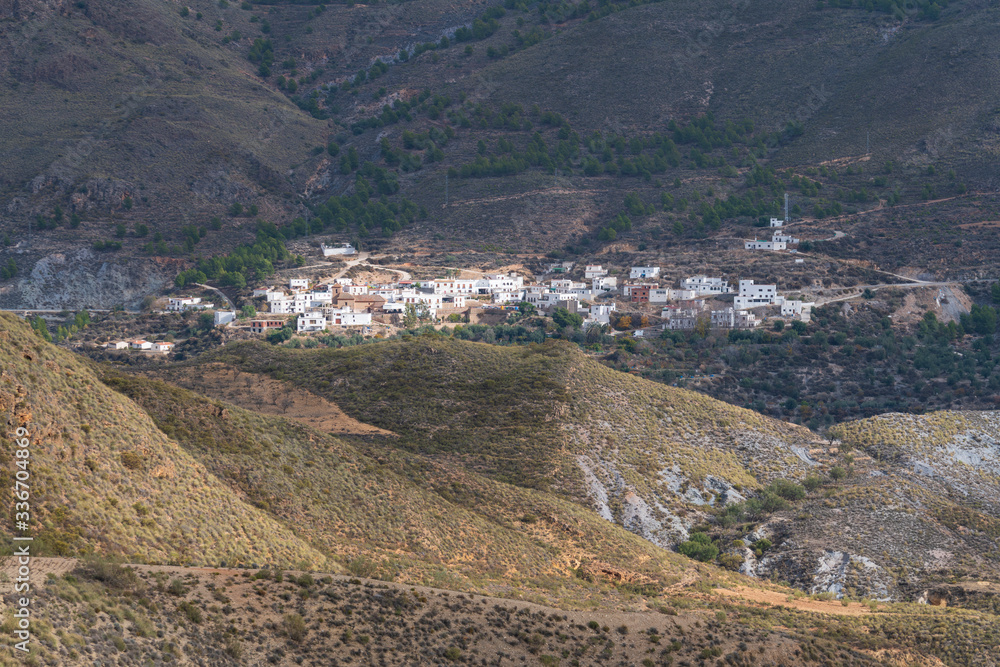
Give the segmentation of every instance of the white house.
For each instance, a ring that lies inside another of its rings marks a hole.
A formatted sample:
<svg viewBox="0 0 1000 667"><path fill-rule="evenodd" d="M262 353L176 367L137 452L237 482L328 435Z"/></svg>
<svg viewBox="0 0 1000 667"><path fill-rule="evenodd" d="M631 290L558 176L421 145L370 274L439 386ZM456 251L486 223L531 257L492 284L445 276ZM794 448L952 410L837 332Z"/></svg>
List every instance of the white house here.
<svg viewBox="0 0 1000 667"><path fill-rule="evenodd" d="M324 244L321 244L321 248L323 252L324 257L327 257L337 255L354 255L358 251L349 243L345 243L338 246L328 246Z"/></svg>
<svg viewBox="0 0 1000 667"><path fill-rule="evenodd" d="M493 293L491 298L493 304L514 303L525 301L525 291L498 291Z"/></svg>
<svg viewBox="0 0 1000 667"><path fill-rule="evenodd" d="M265 293L266 301L269 302L286 299L288 296L284 290L277 290L269 289Z"/></svg>
<svg viewBox="0 0 1000 667"><path fill-rule="evenodd" d="M784 220L779 218L770 217L770 227L773 228L782 227Z"/></svg>
<svg viewBox="0 0 1000 667"><path fill-rule="evenodd" d="M781 315L784 317L797 317L806 323L811 320L811 311L815 304L814 302L804 302L800 300L785 300L781 305Z"/></svg>
<svg viewBox="0 0 1000 667"><path fill-rule="evenodd" d="M524 281L523 277L513 273L509 274L495 274L487 275L480 279L476 283L476 291L483 295L490 294L496 291L510 291L522 289L524 286Z"/></svg>
<svg viewBox="0 0 1000 667"><path fill-rule="evenodd" d="M265 296L265 297L272 291L272 287L266 286L267 287L255 288L252 294L254 298Z"/></svg>
<svg viewBox="0 0 1000 667"><path fill-rule="evenodd" d="M152 347L152 343L142 339L137 339L130 342L131 349L144 350L150 350Z"/></svg>
<svg viewBox="0 0 1000 667"><path fill-rule="evenodd" d="M437 279L433 281L433 286L435 293L442 294L472 294L476 293L476 279Z"/></svg>
<svg viewBox="0 0 1000 667"><path fill-rule="evenodd" d="M617 277L596 277L592 279L592 290L596 292L599 291L607 291L617 289Z"/></svg>
<svg viewBox="0 0 1000 667"><path fill-rule="evenodd" d="M202 301L201 297L178 297L174 298L169 298L168 303L167 310L174 311L181 311L193 309L210 309L214 307L213 303Z"/></svg>
<svg viewBox="0 0 1000 667"><path fill-rule="evenodd" d="M306 278L293 278L289 280L289 289L296 290L303 289L308 289L309 285L309 280Z"/></svg>
<svg viewBox="0 0 1000 667"><path fill-rule="evenodd" d="M232 322L236 319L236 311L216 311L214 314L214 326L218 326Z"/></svg>
<svg viewBox="0 0 1000 667"><path fill-rule="evenodd" d="M588 279L599 278L607 275L607 270L600 265L587 265L585 269L584 277Z"/></svg>
<svg viewBox="0 0 1000 667"><path fill-rule="evenodd" d="M594 324L601 325L610 323L610 314L616 310L616 305L613 303L609 304L596 304L591 306L589 312L589 316L584 324Z"/></svg>
<svg viewBox="0 0 1000 667"><path fill-rule="evenodd" d="M300 333L304 332L321 331L327 329L327 320L324 314L320 311L313 311L299 315L297 322L297 331Z"/></svg>
<svg viewBox="0 0 1000 667"><path fill-rule="evenodd" d="M343 291L348 294L357 295L363 295L369 293L369 289L367 284L362 285L360 284L351 284L349 285L345 285Z"/></svg>
<svg viewBox="0 0 1000 667"><path fill-rule="evenodd" d="M772 242L776 242L790 244L799 244L799 239L790 235L785 235L775 232L772 237Z"/></svg>
<svg viewBox="0 0 1000 667"><path fill-rule="evenodd" d="M695 292L699 295L714 294L726 294L732 292L732 290L728 283L720 278L708 277L704 275L699 275L684 279L681 283L681 288L685 290L691 290Z"/></svg>
<svg viewBox="0 0 1000 667"><path fill-rule="evenodd" d="M766 250L775 251L788 249L786 242L780 241L768 241L755 239L754 241L745 241L745 249L750 250Z"/></svg>
<svg viewBox="0 0 1000 667"><path fill-rule="evenodd" d="M734 299L734 308L737 310L744 310L751 308L773 305L781 305L785 299L777 294L776 285L755 285L753 280L739 280L739 293Z"/></svg>
<svg viewBox="0 0 1000 667"><path fill-rule="evenodd" d="M630 279L642 279L659 277L660 267L632 267L630 273Z"/></svg>
<svg viewBox="0 0 1000 667"><path fill-rule="evenodd" d="M168 354L173 350L174 346L173 342L164 341L160 341L152 344L152 351L164 354Z"/></svg>
<svg viewBox="0 0 1000 667"><path fill-rule="evenodd" d="M674 290L670 288L651 288L649 291L649 303L665 303L671 301L673 298L673 294Z"/></svg>
<svg viewBox="0 0 1000 667"><path fill-rule="evenodd" d="M366 326L372 324L372 314L354 312L349 308L340 309L330 308L326 312L330 326Z"/></svg>
<svg viewBox="0 0 1000 667"><path fill-rule="evenodd" d="M106 349L117 350L129 349L129 343L126 341L113 341L109 342L105 345Z"/></svg>

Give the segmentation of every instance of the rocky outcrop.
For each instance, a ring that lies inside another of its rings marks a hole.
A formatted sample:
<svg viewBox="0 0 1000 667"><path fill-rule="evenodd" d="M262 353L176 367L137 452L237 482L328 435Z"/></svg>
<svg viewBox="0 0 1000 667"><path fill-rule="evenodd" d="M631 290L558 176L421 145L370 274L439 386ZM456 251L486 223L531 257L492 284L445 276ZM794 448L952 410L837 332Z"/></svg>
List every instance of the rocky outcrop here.
<svg viewBox="0 0 1000 667"><path fill-rule="evenodd" d="M88 249L80 249L62 253L49 254L38 261L29 273L15 282L13 286L0 293L0 307L8 309L108 309L121 305L130 308L137 308L145 295L160 291L172 281L177 269L172 261L167 263L151 259L117 258L102 256Z"/></svg>

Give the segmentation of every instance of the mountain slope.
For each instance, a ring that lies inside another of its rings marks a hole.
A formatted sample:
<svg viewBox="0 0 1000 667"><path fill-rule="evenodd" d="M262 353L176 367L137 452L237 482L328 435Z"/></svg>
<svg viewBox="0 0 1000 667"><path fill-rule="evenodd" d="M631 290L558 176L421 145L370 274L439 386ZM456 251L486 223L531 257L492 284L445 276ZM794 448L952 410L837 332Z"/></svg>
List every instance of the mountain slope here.
<svg viewBox="0 0 1000 667"><path fill-rule="evenodd" d="M685 390L665 386L613 371L591 360L570 345L555 342L521 347L502 347L431 336L349 348L308 351L286 349L255 343L238 343L163 372L165 377L182 385L205 363L226 362L244 371L263 373L326 397L354 418L399 434L384 444L420 455L440 465L457 465L518 486L551 491L573 502L597 509L600 515L665 548L687 539L688 529L710 514L713 506L740 500L779 477L800 478L824 456L813 433Z"/></svg>
<svg viewBox="0 0 1000 667"><path fill-rule="evenodd" d="M39 340L28 327L9 314L0 314L0 415L8 428L25 427L32 442L30 468L34 480L31 529L44 552L59 554L101 552L141 561L182 563L259 562L303 563L315 568L326 562L326 557L289 529L246 502L158 429L149 417L131 402L105 387L80 358ZM15 470L11 447L0 452L0 478L10 487Z"/></svg>
<svg viewBox="0 0 1000 667"><path fill-rule="evenodd" d="M999 578L994 500L997 493L992 417L964 415L960 429L949 415L915 418L940 426L908 426L910 435L950 428L957 444L939 446L935 455L913 448L916 441L933 442L928 436L887 438L887 425L910 417L886 417L840 425L833 433L842 442L821 440L809 431L684 390L664 386L606 368L571 346L555 342L519 347L492 346L431 335L340 349L298 350L255 343L234 343L203 358L164 369L163 375L182 385L201 373L204 363L227 363L248 372L263 373L323 396L357 419L392 431L399 437L356 444L371 456L397 456L429 466L429 477L462 469L518 485L547 490L657 545L671 549L698 531L707 531L722 554L719 562L755 577L779 577L811 592L912 600L940 583L943 568L959 577Z"/></svg>
<svg viewBox="0 0 1000 667"><path fill-rule="evenodd" d="M475 581L499 582L505 578L522 577L531 583L564 576L585 563L604 562L637 581L666 582L689 568L684 559L665 552L599 518L592 511L548 494L499 483L447 462L435 464L413 459L386 446L392 439L370 437L354 445L284 418L264 416L159 382L103 370L105 382L146 410L158 425L218 477L247 495L254 504L288 525L322 551L334 555L355 569L368 567L386 578L420 582L447 581L465 588Z"/></svg>

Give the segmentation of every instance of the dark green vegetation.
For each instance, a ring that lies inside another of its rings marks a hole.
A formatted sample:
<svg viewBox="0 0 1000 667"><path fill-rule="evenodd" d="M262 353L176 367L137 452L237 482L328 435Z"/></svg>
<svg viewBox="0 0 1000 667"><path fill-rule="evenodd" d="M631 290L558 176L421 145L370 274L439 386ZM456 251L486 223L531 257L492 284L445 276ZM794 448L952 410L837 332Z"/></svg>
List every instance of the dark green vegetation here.
<svg viewBox="0 0 1000 667"><path fill-rule="evenodd" d="M820 430L841 421L888 412L921 412L946 408L987 409L995 407L1000 385L996 311L989 305L974 305L972 313L946 325L929 312L916 324L894 324L890 315L904 303L904 291L881 290L872 299L855 305L846 316L841 303L814 310L811 324L794 323L780 331L767 330L700 333L666 332L659 338L635 343L618 340L600 347L607 362L619 368L637 371L646 378L699 389L717 398Z"/></svg>

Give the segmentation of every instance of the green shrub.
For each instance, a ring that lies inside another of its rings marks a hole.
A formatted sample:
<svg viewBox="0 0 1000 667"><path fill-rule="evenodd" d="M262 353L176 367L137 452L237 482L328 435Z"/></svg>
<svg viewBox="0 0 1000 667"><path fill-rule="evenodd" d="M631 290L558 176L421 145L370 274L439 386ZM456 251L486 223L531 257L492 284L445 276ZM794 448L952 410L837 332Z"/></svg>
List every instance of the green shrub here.
<svg viewBox="0 0 1000 667"><path fill-rule="evenodd" d="M733 571L739 571L744 561L743 557L737 554L725 553L718 556L718 562L720 566Z"/></svg>
<svg viewBox="0 0 1000 667"><path fill-rule="evenodd" d="M689 540L681 543L678 547L678 551L682 554L699 561L704 562L708 562L716 558L719 553L719 549L713 545L709 536L702 532L692 533Z"/></svg>
<svg viewBox="0 0 1000 667"><path fill-rule="evenodd" d="M178 609L192 622L197 624L202 622L202 613L200 608L195 603L188 601L184 601L178 605Z"/></svg>
<svg viewBox="0 0 1000 667"><path fill-rule="evenodd" d="M140 455L133 451L125 451L120 455L121 462L124 467L131 470L140 470L143 466L143 460Z"/></svg>
<svg viewBox="0 0 1000 667"><path fill-rule="evenodd" d="M805 489L801 486L788 480L782 479L776 479L769 485L768 490L780 497L787 500L794 501L799 500L805 497L806 493Z"/></svg>
<svg viewBox="0 0 1000 667"><path fill-rule="evenodd" d="M174 578L169 584L166 589L166 592L175 596L182 596L187 593L187 589L182 579Z"/></svg>
<svg viewBox="0 0 1000 667"><path fill-rule="evenodd" d="M283 625L289 639L297 643L302 641L307 632L306 624L302 616L296 613L285 614Z"/></svg>

